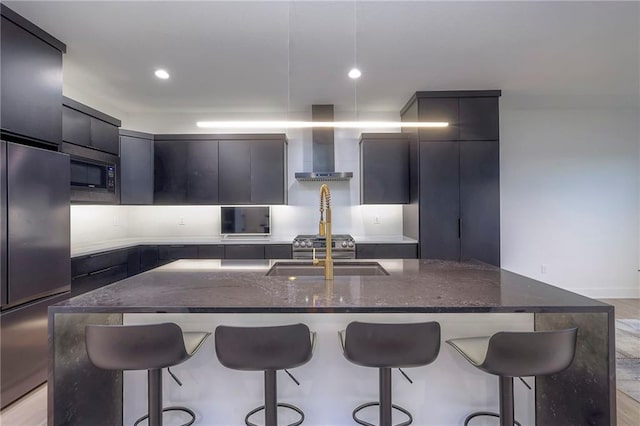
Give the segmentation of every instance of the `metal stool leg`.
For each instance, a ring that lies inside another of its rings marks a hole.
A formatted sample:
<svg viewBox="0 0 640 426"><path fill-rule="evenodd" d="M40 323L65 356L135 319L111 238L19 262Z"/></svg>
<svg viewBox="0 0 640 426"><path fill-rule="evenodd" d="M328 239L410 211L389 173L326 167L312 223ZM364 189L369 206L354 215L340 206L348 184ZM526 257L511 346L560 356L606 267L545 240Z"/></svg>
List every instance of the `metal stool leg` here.
<svg viewBox="0 0 640 426"><path fill-rule="evenodd" d="M148 371L148 402L149 426L162 426L162 369L153 369Z"/></svg>
<svg viewBox="0 0 640 426"><path fill-rule="evenodd" d="M177 411L186 413L190 416L190 420L180 426L190 426L194 424L196 419L195 413L187 407L177 406L170 406L172 407L167 407L162 410L163 413L171 411ZM149 418L148 414L139 418L134 422L134 426L136 426Z"/></svg>
<svg viewBox="0 0 640 426"><path fill-rule="evenodd" d="M500 408L500 426L513 426L514 422L514 405L513 382L513 377L500 377L499 380Z"/></svg>
<svg viewBox="0 0 640 426"><path fill-rule="evenodd" d="M260 411L265 409L265 426L277 426L277 408L281 407L293 410L300 415L300 419L287 426L298 426L304 422L304 412L296 406L289 404L277 402L277 389L276 370L267 370L264 372L265 376L265 386L264 390L265 394L265 405L259 407L249 412L245 417L245 424L248 426L259 426L249 420L250 417Z"/></svg>
<svg viewBox="0 0 640 426"><path fill-rule="evenodd" d="M464 426L468 425L469 421L476 417L483 416L488 416L495 417L500 419L500 426L512 426L514 425L521 426L519 422L515 421L514 416L514 405L513 382L513 377L499 377L499 392L500 414L489 412L476 412L471 414L465 419Z"/></svg>
<svg viewBox="0 0 640 426"><path fill-rule="evenodd" d="M391 368L379 368L379 389L380 407L379 412L380 426L392 426L392 408Z"/></svg>

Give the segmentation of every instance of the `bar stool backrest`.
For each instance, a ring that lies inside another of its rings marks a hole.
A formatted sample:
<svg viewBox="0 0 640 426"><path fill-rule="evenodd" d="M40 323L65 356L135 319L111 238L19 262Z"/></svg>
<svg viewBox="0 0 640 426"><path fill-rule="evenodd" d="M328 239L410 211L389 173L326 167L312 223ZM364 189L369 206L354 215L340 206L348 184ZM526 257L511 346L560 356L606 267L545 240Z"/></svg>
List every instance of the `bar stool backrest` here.
<svg viewBox="0 0 640 426"><path fill-rule="evenodd" d="M181 328L175 323L162 323L158 324L124 326L96 325L88 325L85 330L85 341L89 358L94 365L100 368L114 370L140 370L161 369L179 364L186 360L190 357L186 351Z"/></svg>
<svg viewBox="0 0 640 426"><path fill-rule="evenodd" d="M344 354L347 359L356 364L369 367L380 368L392 368L415 367L429 364L437 358L440 348L440 324L435 322L388 324L352 322L346 327Z"/></svg>
<svg viewBox="0 0 640 426"><path fill-rule="evenodd" d="M572 363L575 353L577 333L577 327L572 329L532 332L499 332L490 337L486 358L479 368L489 373L505 377L528 376L539 376L557 373L565 369Z"/></svg>
<svg viewBox="0 0 640 426"><path fill-rule="evenodd" d="M218 326L215 331L215 347L217 356L222 365L228 368L239 370L254 371L279 370L293 368L304 364L310 360L312 356L311 334L309 328L304 324L293 324L293 325L262 327L244 327Z"/></svg>

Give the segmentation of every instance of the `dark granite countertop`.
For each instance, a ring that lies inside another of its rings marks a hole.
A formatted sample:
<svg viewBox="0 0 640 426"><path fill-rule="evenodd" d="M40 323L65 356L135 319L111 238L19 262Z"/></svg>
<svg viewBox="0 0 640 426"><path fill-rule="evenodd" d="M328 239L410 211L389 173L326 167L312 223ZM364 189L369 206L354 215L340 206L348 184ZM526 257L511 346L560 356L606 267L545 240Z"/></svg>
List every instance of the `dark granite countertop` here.
<svg viewBox="0 0 640 426"><path fill-rule="evenodd" d="M55 312L121 312L125 313L162 312L304 312L308 313L347 312L436 312L440 313L485 312L608 312L612 306L532 279L485 264L424 260L378 260L391 275L385 276L336 276L334 282L326 281L321 277L283 277L265 276L266 271L277 261L199 260L180 260L63 302L51 308Z"/></svg>

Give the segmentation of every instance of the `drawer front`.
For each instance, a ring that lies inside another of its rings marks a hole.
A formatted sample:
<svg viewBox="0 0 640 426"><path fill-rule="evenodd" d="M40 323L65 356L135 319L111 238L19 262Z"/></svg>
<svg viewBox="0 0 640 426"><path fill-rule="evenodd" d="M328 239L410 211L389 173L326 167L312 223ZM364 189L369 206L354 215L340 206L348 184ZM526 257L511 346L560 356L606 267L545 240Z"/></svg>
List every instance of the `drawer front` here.
<svg viewBox="0 0 640 426"><path fill-rule="evenodd" d="M113 251L75 258L71 259L71 265L72 277L83 275L115 266L128 263L129 249L122 249Z"/></svg>
<svg viewBox="0 0 640 426"><path fill-rule="evenodd" d="M225 251L225 259L265 259L265 249L264 245L226 245L224 249Z"/></svg>
<svg viewBox="0 0 640 426"><path fill-rule="evenodd" d="M358 244L356 250L356 255L358 259L417 259L417 244Z"/></svg>
<svg viewBox="0 0 640 426"><path fill-rule="evenodd" d="M203 245L198 247L198 257L202 259L224 259L224 246L220 245Z"/></svg>
<svg viewBox="0 0 640 426"><path fill-rule="evenodd" d="M128 277L128 272L127 263L119 265L93 272L89 274L73 278L71 284L71 295L76 296L92 290L94 290L120 280L124 279Z"/></svg>
<svg viewBox="0 0 640 426"><path fill-rule="evenodd" d="M159 259L162 260L190 259L198 259L198 246L180 245L172 245L170 246L159 246Z"/></svg>
<svg viewBox="0 0 640 426"><path fill-rule="evenodd" d="M282 244L274 245L265 245L264 250L264 259L292 259L292 245L288 244Z"/></svg>

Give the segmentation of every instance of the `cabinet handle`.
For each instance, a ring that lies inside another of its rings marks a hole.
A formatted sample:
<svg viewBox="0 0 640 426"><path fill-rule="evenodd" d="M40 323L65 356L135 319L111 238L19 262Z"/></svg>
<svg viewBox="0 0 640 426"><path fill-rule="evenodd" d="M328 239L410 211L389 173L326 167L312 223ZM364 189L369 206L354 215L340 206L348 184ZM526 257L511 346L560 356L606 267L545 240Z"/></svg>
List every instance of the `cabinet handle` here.
<svg viewBox="0 0 640 426"><path fill-rule="evenodd" d="M116 265L114 266L109 267L96 271L91 272L87 275L90 276L91 276L103 273L113 269L121 267L123 265Z"/></svg>
<svg viewBox="0 0 640 426"><path fill-rule="evenodd" d="M461 239L461 220L459 217L458 222L458 238Z"/></svg>

